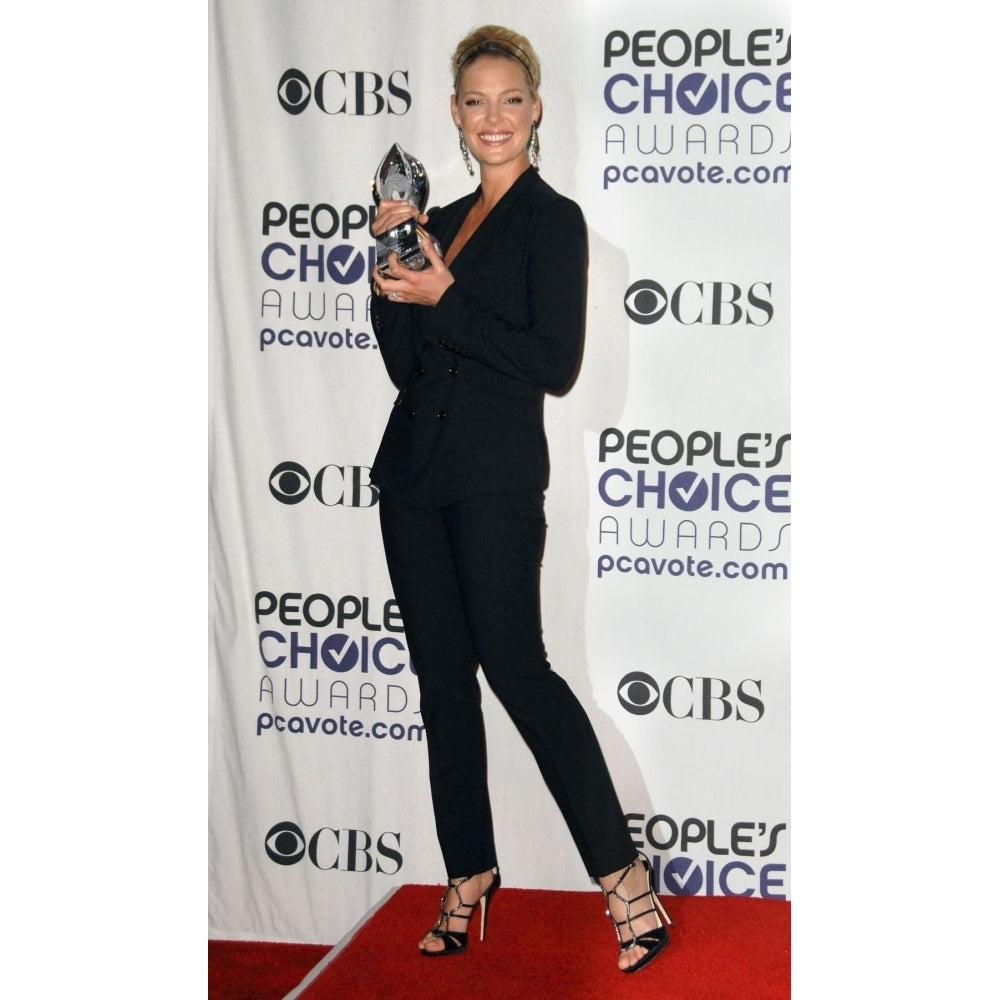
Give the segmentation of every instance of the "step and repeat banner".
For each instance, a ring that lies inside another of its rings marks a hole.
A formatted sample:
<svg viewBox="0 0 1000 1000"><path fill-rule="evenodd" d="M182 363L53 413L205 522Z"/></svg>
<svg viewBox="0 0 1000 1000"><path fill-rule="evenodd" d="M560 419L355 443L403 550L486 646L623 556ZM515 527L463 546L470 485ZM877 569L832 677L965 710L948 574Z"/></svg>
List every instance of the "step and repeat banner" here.
<svg viewBox="0 0 1000 1000"><path fill-rule="evenodd" d="M531 39L542 64L541 174L553 187L580 203L590 228L590 267L585 355L573 391L545 403L552 462L542 596L547 650L592 716L638 846L650 856L663 893L791 898L789 754L791 510L789 214L791 173L791 36L788 3L718 0L676 5L629 0L389 2L385 0L215 0L210 6L210 421L209 936L334 944L396 886L444 879L431 813L419 699L401 618L386 574L369 468L395 395L377 349L369 312L373 172L394 141L422 160L430 179L430 204L446 204L472 189L449 114L451 51L465 33L484 22L508 25ZM497 839L504 882L513 886L583 890L591 886L558 812L510 721L484 685ZM415 914L415 935L433 917Z"/></svg>

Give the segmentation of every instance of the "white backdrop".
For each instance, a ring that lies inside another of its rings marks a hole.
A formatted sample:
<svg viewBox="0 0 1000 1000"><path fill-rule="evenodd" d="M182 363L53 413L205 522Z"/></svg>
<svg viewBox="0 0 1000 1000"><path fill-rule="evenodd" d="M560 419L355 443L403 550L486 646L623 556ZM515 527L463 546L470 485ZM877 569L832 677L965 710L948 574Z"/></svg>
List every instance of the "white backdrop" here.
<svg viewBox="0 0 1000 1000"><path fill-rule="evenodd" d="M542 62L541 171L549 183L581 204L591 232L587 349L577 385L546 406L552 461L542 599L549 657L589 708L639 845L652 858L664 892L790 898L789 770L790 338L789 250L791 53L788 4L731 0L669 6L638 1L425 3L215 0L210 9L211 402L209 934L214 937L335 942L395 885L441 881L443 872L430 811L417 691L382 558L375 494L366 477L394 394L375 346L368 314L370 178L394 140L421 159L431 179L431 204L444 204L471 189L449 116L449 56L459 38L479 23L505 23L530 37ZM529 754L487 689L490 770L503 881L513 886L584 889L590 884Z"/></svg>

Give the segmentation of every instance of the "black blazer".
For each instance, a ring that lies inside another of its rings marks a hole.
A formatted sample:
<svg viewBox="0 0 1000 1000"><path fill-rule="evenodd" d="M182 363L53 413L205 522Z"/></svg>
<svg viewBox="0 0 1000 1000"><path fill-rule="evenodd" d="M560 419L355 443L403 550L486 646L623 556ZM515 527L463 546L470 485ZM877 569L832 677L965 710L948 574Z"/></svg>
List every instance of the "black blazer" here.
<svg viewBox="0 0 1000 1000"><path fill-rule="evenodd" d="M469 496L547 486L549 461L543 422L543 392L565 390L574 378L582 350L586 289L587 241L585 221L577 204L556 192L528 167L494 207L449 266L455 279L435 307L398 304L377 296L372 301L373 327L388 373L399 391L372 468L372 481L409 505L429 511ZM431 210L426 228L447 250L479 192L475 192L445 207Z"/></svg>

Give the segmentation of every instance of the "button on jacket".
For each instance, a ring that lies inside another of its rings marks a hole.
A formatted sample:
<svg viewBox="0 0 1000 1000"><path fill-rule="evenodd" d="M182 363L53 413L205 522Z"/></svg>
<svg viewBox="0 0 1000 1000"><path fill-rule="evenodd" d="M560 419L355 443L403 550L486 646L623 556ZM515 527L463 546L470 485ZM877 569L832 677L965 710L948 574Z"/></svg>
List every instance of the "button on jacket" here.
<svg viewBox="0 0 1000 1000"><path fill-rule="evenodd" d="M399 391L372 468L372 481L410 506L430 511L470 496L547 486L549 461L543 422L543 393L564 391L571 383L578 367L583 340L587 257L586 225L579 207L547 185L533 168L527 168L499 200L449 266L455 280L434 307L394 303L377 296L372 301L373 328L389 375ZM477 191L445 207L429 211L427 227L446 251L478 195Z"/></svg>

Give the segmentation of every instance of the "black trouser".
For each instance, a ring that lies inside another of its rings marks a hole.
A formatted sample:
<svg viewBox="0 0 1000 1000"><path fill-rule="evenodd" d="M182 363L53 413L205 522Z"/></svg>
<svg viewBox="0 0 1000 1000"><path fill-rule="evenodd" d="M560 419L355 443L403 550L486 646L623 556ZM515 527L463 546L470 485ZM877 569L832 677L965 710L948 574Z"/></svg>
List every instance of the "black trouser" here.
<svg viewBox="0 0 1000 1000"><path fill-rule="evenodd" d="M409 651L418 679L428 752L430 781L437 832L448 876L455 878L483 872L497 865L487 779L486 746L477 664L528 745L566 821L588 873L597 878L628 866L636 853L592 725L573 692L548 664L542 640L539 601L539 570L545 530L542 492L533 490L472 498L429 513L404 507L383 491L379 500L382 532L391 581L403 618Z"/></svg>

